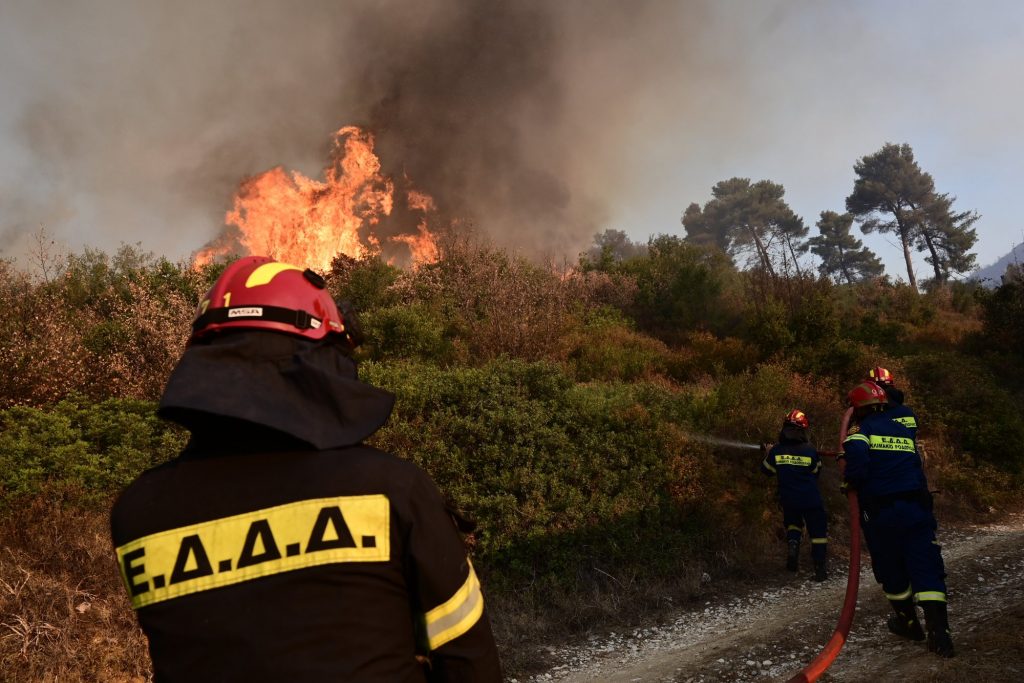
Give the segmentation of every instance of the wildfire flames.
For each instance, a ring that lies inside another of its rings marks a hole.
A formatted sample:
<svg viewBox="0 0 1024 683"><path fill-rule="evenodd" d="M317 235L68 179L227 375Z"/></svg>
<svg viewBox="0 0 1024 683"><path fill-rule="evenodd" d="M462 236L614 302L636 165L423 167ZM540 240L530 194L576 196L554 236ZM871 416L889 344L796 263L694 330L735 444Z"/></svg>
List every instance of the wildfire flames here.
<svg viewBox="0 0 1024 683"><path fill-rule="evenodd" d="M431 231L428 220L436 216L436 205L430 196L413 188L410 179L402 177L399 184L400 212L395 212L396 182L382 173L380 160L374 152L374 138L370 133L354 126L346 126L334 133L331 163L323 170L323 181L309 178L299 172L278 167L244 180L234 198L233 208L225 216L226 232L198 252L193 259L198 267L223 256L241 253L266 255L278 260L326 270L339 252L357 259L378 253L392 263L417 265L434 261L437 257L436 233Z"/></svg>

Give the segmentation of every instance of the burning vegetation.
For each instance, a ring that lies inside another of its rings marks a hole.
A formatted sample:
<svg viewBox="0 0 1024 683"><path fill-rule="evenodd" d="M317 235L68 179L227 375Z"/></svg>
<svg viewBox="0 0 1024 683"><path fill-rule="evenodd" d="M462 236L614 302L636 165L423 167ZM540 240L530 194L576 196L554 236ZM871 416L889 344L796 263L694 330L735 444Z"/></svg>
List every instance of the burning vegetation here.
<svg viewBox="0 0 1024 683"><path fill-rule="evenodd" d="M433 198L414 187L408 177L393 178L382 172L380 158L375 154L373 134L356 126L345 126L334 134L330 162L323 171L323 180L317 180L279 166L243 181L234 198L233 207L226 215L224 232L195 255L195 264L200 267L219 258L242 254L266 255L281 261L298 263L326 271L338 253L358 259L379 255L390 263L407 267L436 261L439 214Z"/></svg>

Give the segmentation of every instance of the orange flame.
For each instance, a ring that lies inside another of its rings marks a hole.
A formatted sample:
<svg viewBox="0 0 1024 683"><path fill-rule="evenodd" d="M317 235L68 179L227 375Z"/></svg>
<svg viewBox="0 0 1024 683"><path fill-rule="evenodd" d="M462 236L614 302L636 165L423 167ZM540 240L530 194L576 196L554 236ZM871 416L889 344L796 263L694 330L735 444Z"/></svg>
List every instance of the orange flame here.
<svg viewBox="0 0 1024 683"><path fill-rule="evenodd" d="M436 214L436 205L429 195L410 188L404 190L406 208L420 218L415 226L390 226L382 231L382 222L392 215L395 199L395 182L381 172L381 163L375 153L373 135L355 126L345 126L335 133L330 165L324 169L322 182L278 167L243 181L235 197L233 209L226 214L225 224L236 227L199 251L193 259L197 266L240 251L269 256L277 260L327 270L337 253L359 258L379 253L390 261L410 262L413 266L437 260L436 235L429 229L428 218ZM403 185L408 188L410 182L405 177Z"/></svg>

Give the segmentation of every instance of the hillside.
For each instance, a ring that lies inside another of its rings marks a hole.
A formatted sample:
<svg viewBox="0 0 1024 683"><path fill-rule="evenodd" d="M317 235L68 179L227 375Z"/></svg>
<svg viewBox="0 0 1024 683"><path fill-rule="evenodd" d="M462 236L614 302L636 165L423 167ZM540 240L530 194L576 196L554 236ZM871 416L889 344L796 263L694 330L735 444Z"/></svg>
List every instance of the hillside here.
<svg viewBox="0 0 1024 683"><path fill-rule="evenodd" d="M992 264L979 269L972 274L970 279L981 283L988 287L996 287L1001 283L1001 279L1008 266L1012 264L1019 264L1024 262L1024 244L1016 245L1005 255Z"/></svg>
<svg viewBox="0 0 1024 683"><path fill-rule="evenodd" d="M649 624L704 594L707 582L757 580L780 549L773 489L757 470L757 453L716 445L708 437L748 443L773 440L783 415L796 406L808 413L813 442L831 449L847 391L874 364L890 368L921 418L929 473L944 520L993 521L1019 502L1024 481L1024 361L1020 346L1024 288L1010 284L991 292L971 283L951 283L923 294L883 278L842 286L814 276L779 276L737 269L723 254L661 235L642 252L556 271L505 252L463 240L444 245L438 260L408 271L379 260L337 257L325 275L331 292L358 305L369 341L359 354L361 377L398 395L394 417L371 441L423 465L450 501L480 525L467 541L482 579L508 674L524 675L547 666L546 648L592 630ZM110 552L106 515L115 493L141 471L175 456L188 435L154 418L154 405L185 341L195 303L223 266L175 264L128 247L113 255L95 251L66 255L44 279L0 262L0 380L0 607L6 637L0 639L0 660L8 680L138 680L148 675L148 659ZM836 530L845 527L837 481L823 484Z"/></svg>

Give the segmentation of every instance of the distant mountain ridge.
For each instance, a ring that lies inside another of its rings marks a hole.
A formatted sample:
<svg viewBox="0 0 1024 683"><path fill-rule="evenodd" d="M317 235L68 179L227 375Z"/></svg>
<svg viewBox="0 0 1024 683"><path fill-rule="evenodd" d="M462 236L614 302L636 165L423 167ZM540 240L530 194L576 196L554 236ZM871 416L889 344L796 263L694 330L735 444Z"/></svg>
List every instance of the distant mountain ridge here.
<svg viewBox="0 0 1024 683"><path fill-rule="evenodd" d="M1008 266L1013 263L1024 263L1024 243L1014 245L1010 252L991 265L987 266L976 271L970 276L970 279L979 281L986 286L993 287L998 287L1001 283L1001 278Z"/></svg>

